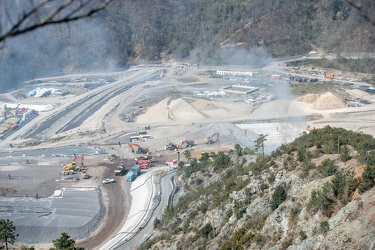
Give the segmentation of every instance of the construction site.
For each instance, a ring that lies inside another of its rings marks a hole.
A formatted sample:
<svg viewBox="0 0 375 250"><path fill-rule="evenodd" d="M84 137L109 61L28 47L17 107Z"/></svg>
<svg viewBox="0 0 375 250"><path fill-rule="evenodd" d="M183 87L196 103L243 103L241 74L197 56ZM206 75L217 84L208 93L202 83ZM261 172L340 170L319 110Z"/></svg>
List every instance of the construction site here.
<svg viewBox="0 0 375 250"><path fill-rule="evenodd" d="M330 125L375 135L374 117L375 113L375 98L371 93L341 84L352 80L346 78L341 80L337 73L329 88L322 88L327 76L321 75L317 83L305 83L325 91L306 93L298 96L293 94L290 74L276 63L259 73L251 69L245 70L233 68L225 70L180 66L185 69L177 75L172 67L162 64L157 67L135 66L124 72L105 76L113 80L89 85L91 90L84 91L85 82L78 82L82 91L61 96L38 97L38 104L53 105L53 109L39 112L36 117L0 142L1 154L0 167L1 217L11 219L16 227L20 243L34 244L40 249L48 249L52 240L57 238L64 231L68 232L80 245L90 249L99 249L125 225L127 216L133 205L143 209L143 205L130 196L133 183L156 170L166 173L187 162L184 151L189 150L191 157L199 159L204 154L232 150L237 143L243 147L254 148L254 142L260 134L266 134L265 151L269 153L280 145L291 142L310 128L318 128ZM32 103L34 96L19 100L20 93L26 93L36 86L27 86L23 89L0 95L1 104L7 106L11 103ZM54 78L55 84L62 82L70 87L74 84L74 80L84 76L71 76L63 78ZM359 98L368 102L355 106L350 104ZM152 196L158 192L145 190L145 197ZM43 80L39 80L37 85L43 85ZM101 99L102 105L95 106ZM38 126L46 126L40 131Z"/></svg>

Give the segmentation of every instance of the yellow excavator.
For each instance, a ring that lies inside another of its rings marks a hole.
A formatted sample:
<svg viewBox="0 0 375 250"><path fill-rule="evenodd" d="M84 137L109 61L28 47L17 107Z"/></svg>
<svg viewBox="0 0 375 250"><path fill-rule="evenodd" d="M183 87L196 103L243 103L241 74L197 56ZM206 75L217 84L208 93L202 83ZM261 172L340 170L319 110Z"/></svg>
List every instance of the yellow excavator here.
<svg viewBox="0 0 375 250"><path fill-rule="evenodd" d="M63 171L60 173L63 175L69 175L73 174L78 171L82 171L80 170L85 169L84 164L84 157L83 155L81 156L75 157L71 162L64 165L63 167ZM81 162L81 164L79 165L76 164L76 160L80 160Z"/></svg>

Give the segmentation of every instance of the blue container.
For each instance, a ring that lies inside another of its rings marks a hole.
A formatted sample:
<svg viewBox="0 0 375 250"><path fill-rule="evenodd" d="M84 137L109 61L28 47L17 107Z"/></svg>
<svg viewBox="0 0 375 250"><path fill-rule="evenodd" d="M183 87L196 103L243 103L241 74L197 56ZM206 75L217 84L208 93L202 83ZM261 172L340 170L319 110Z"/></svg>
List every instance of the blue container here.
<svg viewBox="0 0 375 250"><path fill-rule="evenodd" d="M132 171L136 177L137 176L140 174L141 166L140 165L136 165L132 167Z"/></svg>
<svg viewBox="0 0 375 250"><path fill-rule="evenodd" d="M133 181L135 178L135 176L133 172L128 172L126 176L125 177L126 181L129 182Z"/></svg>

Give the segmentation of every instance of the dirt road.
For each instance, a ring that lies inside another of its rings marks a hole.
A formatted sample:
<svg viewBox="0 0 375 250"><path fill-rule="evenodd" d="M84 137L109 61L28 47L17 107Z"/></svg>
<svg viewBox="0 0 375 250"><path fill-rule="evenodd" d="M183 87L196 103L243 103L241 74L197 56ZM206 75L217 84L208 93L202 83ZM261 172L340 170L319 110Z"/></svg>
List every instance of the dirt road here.
<svg viewBox="0 0 375 250"><path fill-rule="evenodd" d="M114 176L113 173L114 164L108 165L104 172L103 176L112 178L117 181L114 183L101 185L104 201L109 201L105 208L107 209L105 218L100 227L90 237L83 240L77 242L77 245L86 249L95 249L105 242L110 238L114 236L114 233L118 231L127 215L128 209L127 204L131 203L130 202L130 196L129 192L130 185L126 185L124 182L124 176Z"/></svg>

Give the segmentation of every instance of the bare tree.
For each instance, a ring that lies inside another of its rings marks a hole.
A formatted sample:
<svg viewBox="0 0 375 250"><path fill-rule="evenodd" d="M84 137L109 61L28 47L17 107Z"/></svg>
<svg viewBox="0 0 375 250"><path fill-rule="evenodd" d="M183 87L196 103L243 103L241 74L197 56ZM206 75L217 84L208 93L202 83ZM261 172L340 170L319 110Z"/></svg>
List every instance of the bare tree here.
<svg viewBox="0 0 375 250"><path fill-rule="evenodd" d="M56 24L65 23L89 17L102 10L113 0L33 0L25 1L13 0L15 1L0 0L0 44L8 39L37 29L46 26Z"/></svg>

